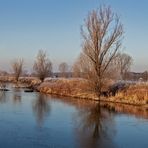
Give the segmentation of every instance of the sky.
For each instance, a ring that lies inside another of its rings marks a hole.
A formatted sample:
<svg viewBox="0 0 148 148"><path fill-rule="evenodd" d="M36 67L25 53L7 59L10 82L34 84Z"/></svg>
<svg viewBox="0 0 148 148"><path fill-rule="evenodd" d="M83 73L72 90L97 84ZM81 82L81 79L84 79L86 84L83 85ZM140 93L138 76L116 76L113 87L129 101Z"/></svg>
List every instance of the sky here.
<svg viewBox="0 0 148 148"><path fill-rule="evenodd" d="M10 64L13 59L19 58L23 58L25 62L25 68L30 70L37 54L40 49L47 51L48 55L52 62L54 67L57 67L58 64L62 62L67 62L70 66L78 56L81 51L81 47L82 39L80 33L80 28L88 14L92 10L98 8L103 4L111 6L112 10L118 14L124 26L123 50L132 56L134 60L132 67L132 71L138 72L142 72L148 69L148 8L148 0L0 0L0 69L6 70L10 70L11 68Z"/></svg>

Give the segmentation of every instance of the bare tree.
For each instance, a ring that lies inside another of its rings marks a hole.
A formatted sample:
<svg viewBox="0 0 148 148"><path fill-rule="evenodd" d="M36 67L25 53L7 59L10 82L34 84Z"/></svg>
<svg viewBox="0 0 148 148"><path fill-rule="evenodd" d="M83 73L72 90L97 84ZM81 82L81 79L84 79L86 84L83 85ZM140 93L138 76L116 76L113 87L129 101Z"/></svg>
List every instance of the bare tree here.
<svg viewBox="0 0 148 148"><path fill-rule="evenodd" d="M123 27L118 16L114 13L112 11L110 7L102 6L102 7L89 13L84 25L82 27L81 32L83 40L82 49L82 53L83 61L86 61L85 66L90 67L87 69L87 73L89 73L88 77L89 81L93 84L93 89L96 94L100 98L101 93L103 85L104 84L110 69L113 67L112 62L113 60L116 56L117 52L120 48L122 39L123 31Z"/></svg>
<svg viewBox="0 0 148 148"><path fill-rule="evenodd" d="M43 81L45 77L50 76L51 76L52 72L52 64L48 57L47 58L47 53L42 50L39 50L36 60L34 64L33 68L37 76L38 76L41 81Z"/></svg>
<svg viewBox="0 0 148 148"><path fill-rule="evenodd" d="M59 66L59 70L61 74L62 77L66 77L67 76L68 68L68 64L66 62L62 62Z"/></svg>
<svg viewBox="0 0 148 148"><path fill-rule="evenodd" d="M76 60L72 67L72 76L75 77L80 77L78 78L83 77L82 74L81 66L80 55Z"/></svg>
<svg viewBox="0 0 148 148"><path fill-rule="evenodd" d="M22 72L23 68L24 60L22 59L16 59L12 62L11 66L12 64L12 68L15 78L15 79L17 82Z"/></svg>
<svg viewBox="0 0 148 148"><path fill-rule="evenodd" d="M87 56L82 53L81 53L74 64L72 69L73 69L74 78L75 77L87 78L86 79L88 78L88 80L91 72L92 65L90 64L92 64Z"/></svg>
<svg viewBox="0 0 148 148"><path fill-rule="evenodd" d="M118 53L116 57L117 62L120 74L121 79L126 79L127 71L128 73L130 69L132 64L133 60L131 56L125 53Z"/></svg>

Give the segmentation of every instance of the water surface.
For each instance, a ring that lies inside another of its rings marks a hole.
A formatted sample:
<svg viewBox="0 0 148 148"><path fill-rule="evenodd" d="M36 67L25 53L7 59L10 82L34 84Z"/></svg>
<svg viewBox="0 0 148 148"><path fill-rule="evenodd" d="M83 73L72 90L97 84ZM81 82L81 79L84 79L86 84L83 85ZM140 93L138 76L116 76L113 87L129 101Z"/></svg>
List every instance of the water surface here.
<svg viewBox="0 0 148 148"><path fill-rule="evenodd" d="M21 89L12 89L11 87L11 91L5 92L0 92L0 147L3 148L59 148L144 148L148 147L148 139L147 141L148 133L148 110L126 105L112 104L101 103L101 107L97 102L68 98L62 98L44 95L36 92L32 93L26 93Z"/></svg>

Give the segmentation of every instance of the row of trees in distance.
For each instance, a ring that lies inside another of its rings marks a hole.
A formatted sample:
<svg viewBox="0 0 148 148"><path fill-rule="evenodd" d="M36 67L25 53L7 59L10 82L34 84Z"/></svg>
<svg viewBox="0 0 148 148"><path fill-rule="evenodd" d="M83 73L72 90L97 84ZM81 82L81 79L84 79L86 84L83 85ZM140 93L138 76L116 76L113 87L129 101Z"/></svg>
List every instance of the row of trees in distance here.
<svg viewBox="0 0 148 148"><path fill-rule="evenodd" d="M51 61L48 57L46 52L42 50L39 50L33 66L33 70L35 75L36 76L42 81L47 77L51 77L53 72L52 63ZM15 75L15 80L18 81L19 77L22 75L24 67L24 60L20 58L13 60L11 64L12 69L13 73L14 77ZM58 67L60 74L61 77L66 77L67 75L67 74L69 67L67 63L65 62L61 62L63 63L59 64L59 69Z"/></svg>

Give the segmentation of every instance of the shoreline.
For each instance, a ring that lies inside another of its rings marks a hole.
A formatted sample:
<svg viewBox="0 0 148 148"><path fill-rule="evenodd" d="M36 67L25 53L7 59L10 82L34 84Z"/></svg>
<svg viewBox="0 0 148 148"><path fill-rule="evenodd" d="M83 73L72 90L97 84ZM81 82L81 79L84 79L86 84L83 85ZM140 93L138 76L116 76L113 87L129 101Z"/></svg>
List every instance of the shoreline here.
<svg viewBox="0 0 148 148"><path fill-rule="evenodd" d="M148 108L148 104L141 102L136 103L138 102L133 103L135 102L130 102L124 99L122 101L120 100L115 100L115 98L111 97L104 98L106 97L104 97L99 100L96 98L87 97L74 95L67 94L57 93L49 93L48 89L47 91L48 88L46 88L46 91L43 91L42 89L44 89L45 88L41 88L41 90L39 88L38 92L39 90L39 92L44 94L53 96L64 97L68 98L68 97L76 99L84 100L88 100L98 102L100 101L101 102L111 103L118 104L128 105L140 107Z"/></svg>
<svg viewBox="0 0 148 148"><path fill-rule="evenodd" d="M86 85L84 86L80 83L84 83L85 85L84 81L72 79L70 80L65 79L63 80L58 80L54 82L44 82L38 87L38 91L46 94L55 95L66 97L70 97L75 98L84 99L88 100L99 101L96 95L93 93L86 90L88 89ZM127 104L130 105L139 106L148 108L148 95L147 97L148 92L147 89L148 86L146 86L146 88L143 88L143 85L132 85L125 91L120 91L114 96L106 97L102 96L100 100L101 101L113 103ZM147 92L142 92L143 90Z"/></svg>
<svg viewBox="0 0 148 148"><path fill-rule="evenodd" d="M75 96L68 95L64 95L52 93L48 93L40 91L38 92L41 93L42 93L46 95L49 95L58 97L69 98L69 97L75 99L83 100L92 101L98 102L101 101L99 102L111 103L116 104L127 105L131 106L140 107L148 108L148 104L144 104L130 103L125 102L121 101L117 101L107 100L108 98L98 100L96 99L91 98L87 98Z"/></svg>
<svg viewBox="0 0 148 148"><path fill-rule="evenodd" d="M42 82L37 78L33 77L21 77L19 80L18 84L23 85L29 86L30 88L41 93L52 95L54 95L64 97L71 97L77 99L82 99L87 100L98 101L99 103L99 100L95 94L91 91L90 92L90 88L88 85L86 80L85 79L77 78L69 78L71 79L63 78L51 78L46 81ZM131 85L127 90L122 92L123 91L118 92L115 96L112 96L108 97L102 96L100 100L102 102L116 103L123 104L138 106L148 108L148 85ZM5 82L11 83L15 83L13 77L5 77L1 80L5 80Z"/></svg>

